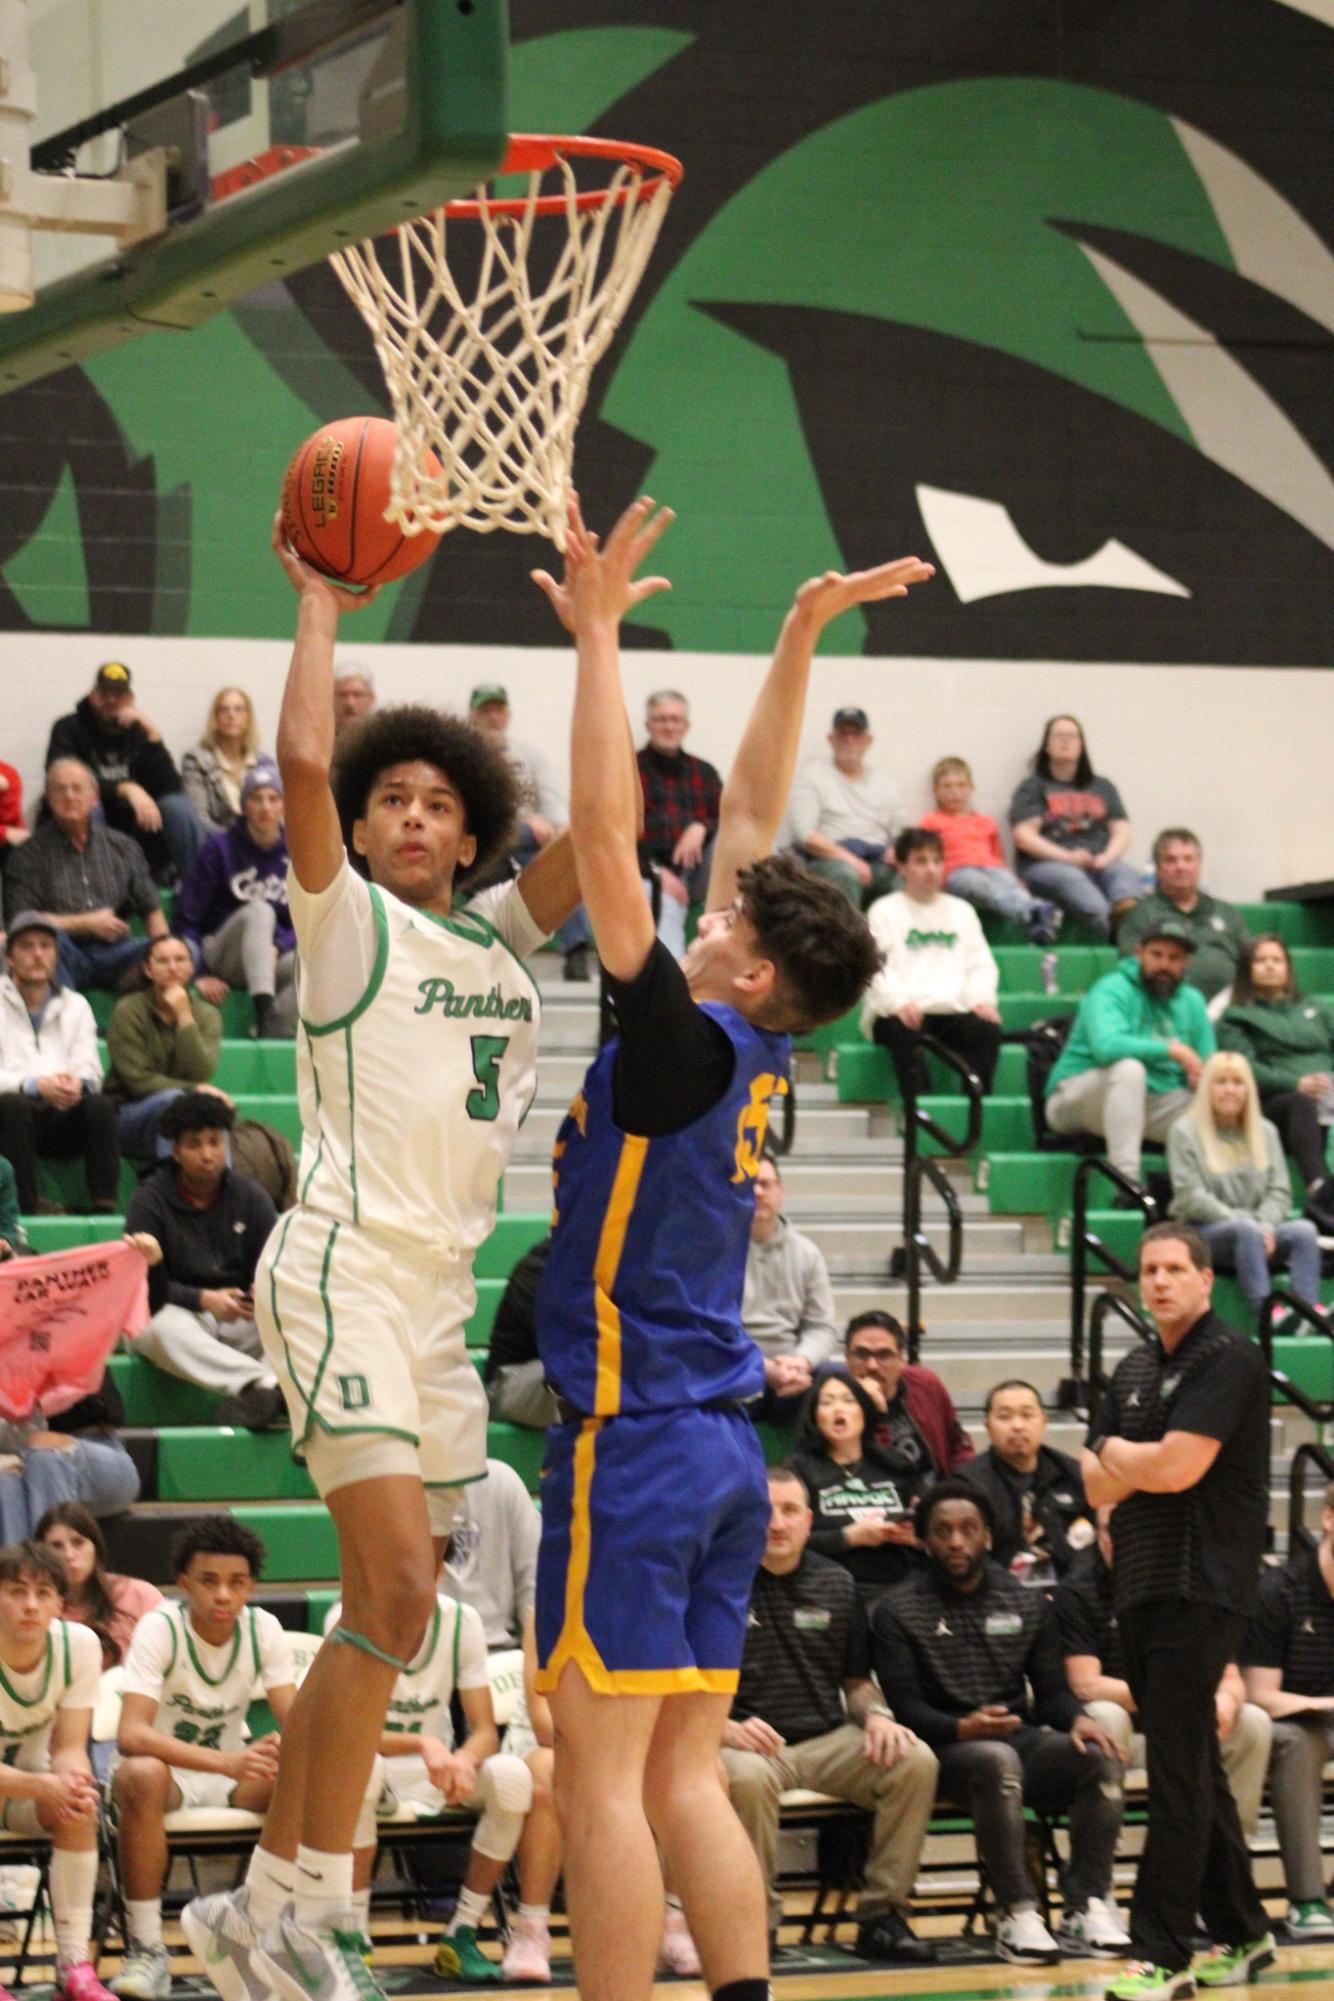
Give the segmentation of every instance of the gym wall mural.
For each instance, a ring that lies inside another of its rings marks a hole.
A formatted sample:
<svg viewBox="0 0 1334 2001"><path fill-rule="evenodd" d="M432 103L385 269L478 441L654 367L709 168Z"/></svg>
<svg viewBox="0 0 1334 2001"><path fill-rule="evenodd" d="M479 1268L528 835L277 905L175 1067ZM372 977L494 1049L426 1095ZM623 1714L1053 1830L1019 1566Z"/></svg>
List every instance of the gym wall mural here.
<svg viewBox="0 0 1334 2001"><path fill-rule="evenodd" d="M1315 0L884 0L512 0L514 129L596 131L676 150L688 172L629 317L595 378L575 465L588 516L601 523L643 488L675 506L671 598L652 600L631 643L703 650L764 651L795 570L858 566L912 550L938 564L934 590L830 635L850 653L893 651L935 657L1326 666L1334 652L1334 272L1329 108L1334 36ZM387 407L369 338L331 273L320 265L187 336L140 340L0 399L0 629L277 637L290 630L290 603L265 541L278 481L291 447L320 420ZM531 539L457 531L424 569L365 613L359 638L549 644L550 614L527 578L543 549Z"/></svg>

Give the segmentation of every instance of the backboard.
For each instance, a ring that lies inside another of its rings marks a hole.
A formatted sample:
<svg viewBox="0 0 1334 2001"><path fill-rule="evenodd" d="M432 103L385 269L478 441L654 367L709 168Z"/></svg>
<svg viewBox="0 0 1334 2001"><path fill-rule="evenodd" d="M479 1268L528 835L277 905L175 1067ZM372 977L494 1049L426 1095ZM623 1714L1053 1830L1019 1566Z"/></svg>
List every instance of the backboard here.
<svg viewBox="0 0 1334 2001"><path fill-rule="evenodd" d="M194 326L263 284L464 193L495 172L507 144L505 0L26 0L7 15L26 19L26 58L36 110L26 134L45 203L61 214L38 229L0 214L11 250L31 251L32 305L0 314L0 393L143 332ZM80 229L62 210L79 202L62 176L124 178L157 161L165 209L146 238L127 247ZM0 160L14 152L15 122L0 94ZM13 75L23 68L3 49Z"/></svg>

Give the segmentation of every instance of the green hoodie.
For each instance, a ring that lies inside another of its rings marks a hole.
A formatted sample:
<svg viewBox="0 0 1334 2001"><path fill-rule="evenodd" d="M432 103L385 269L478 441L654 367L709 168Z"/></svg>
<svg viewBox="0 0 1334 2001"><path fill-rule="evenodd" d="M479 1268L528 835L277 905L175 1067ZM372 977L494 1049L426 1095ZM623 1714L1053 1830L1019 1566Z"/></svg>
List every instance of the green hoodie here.
<svg viewBox="0 0 1334 2001"><path fill-rule="evenodd" d="M1184 980L1169 1000L1158 1000L1145 989L1138 960L1128 959L1097 981L1082 1000L1064 1050L1049 1076L1048 1094L1069 1077L1135 1057L1145 1065L1150 1095L1186 1088L1186 1076L1178 1063L1166 1053L1166 1044L1176 1039L1196 1050L1203 1059L1215 1053L1216 1040L1203 995Z"/></svg>
<svg viewBox="0 0 1334 2001"><path fill-rule="evenodd" d="M1299 996L1271 1001L1257 1000L1227 1009L1219 1021L1219 1042L1222 1049L1245 1056L1250 1063L1260 1092L1264 1095L1294 1091L1303 1075L1315 1072L1334 1072L1334 1014L1321 1000Z"/></svg>

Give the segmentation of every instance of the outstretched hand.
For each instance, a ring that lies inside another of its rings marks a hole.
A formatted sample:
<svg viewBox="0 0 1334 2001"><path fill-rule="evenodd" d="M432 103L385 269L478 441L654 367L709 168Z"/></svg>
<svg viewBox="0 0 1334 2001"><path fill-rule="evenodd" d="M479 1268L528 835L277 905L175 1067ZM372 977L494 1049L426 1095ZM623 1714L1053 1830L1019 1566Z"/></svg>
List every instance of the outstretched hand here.
<svg viewBox="0 0 1334 2001"><path fill-rule="evenodd" d="M615 622L649 596L672 587L662 575L636 580L634 573L675 517L672 510L658 507L649 497L640 498L624 511L604 546L583 521L577 494L570 495L563 576L559 582L547 571L533 571L533 580L544 591L564 628L574 634L581 626L603 619Z"/></svg>
<svg viewBox="0 0 1334 2001"><path fill-rule="evenodd" d="M336 612L356 611L372 603L379 594L380 586L374 585L355 590L341 585L320 573L300 557L287 536L282 513L280 509L273 518L272 546L293 588L299 596L327 600Z"/></svg>
<svg viewBox="0 0 1334 2001"><path fill-rule="evenodd" d="M817 632L842 613L855 605L906 596L910 586L928 581L935 573L935 566L914 556L895 560L871 569L842 575L833 571L809 580L799 588L794 599L793 614L810 621Z"/></svg>

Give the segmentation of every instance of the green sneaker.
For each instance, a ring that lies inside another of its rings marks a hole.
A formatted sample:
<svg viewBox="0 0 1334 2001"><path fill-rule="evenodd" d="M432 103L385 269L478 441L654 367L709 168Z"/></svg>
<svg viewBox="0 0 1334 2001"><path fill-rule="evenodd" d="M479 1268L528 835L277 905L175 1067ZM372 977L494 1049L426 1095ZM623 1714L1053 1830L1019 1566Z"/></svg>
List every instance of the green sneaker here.
<svg viewBox="0 0 1334 2001"><path fill-rule="evenodd" d="M485 1955L478 1945L475 1927L460 1925L455 1930L442 1936L433 1963L434 1972L439 1976L470 1981L500 1983L501 1966Z"/></svg>
<svg viewBox="0 0 1334 2001"><path fill-rule="evenodd" d="M1334 1913L1323 1899L1290 1904L1286 1923L1289 1937L1296 1941L1326 1942L1334 1939Z"/></svg>
<svg viewBox="0 0 1334 2001"><path fill-rule="evenodd" d="M1262 1939L1231 1948L1217 1947L1194 1967L1195 1977L1200 1985L1210 1988L1242 1985L1248 1983L1256 1973L1272 1964L1276 1957L1274 1936L1268 1932Z"/></svg>
<svg viewBox="0 0 1334 2001"><path fill-rule="evenodd" d="M1103 1990L1107 2001L1185 2001L1196 1994L1195 1979L1189 1969L1173 1972L1149 1962L1134 1961Z"/></svg>

